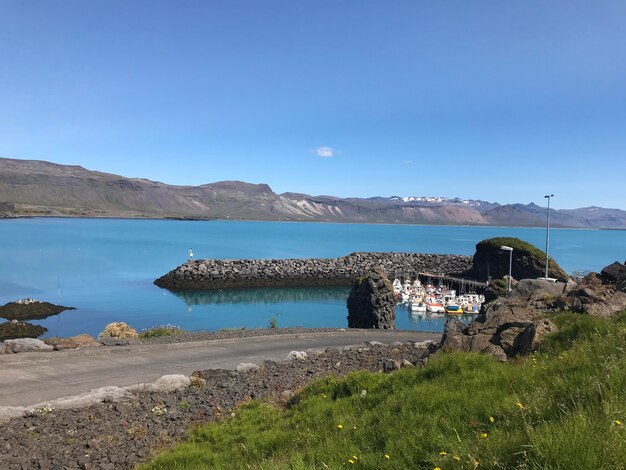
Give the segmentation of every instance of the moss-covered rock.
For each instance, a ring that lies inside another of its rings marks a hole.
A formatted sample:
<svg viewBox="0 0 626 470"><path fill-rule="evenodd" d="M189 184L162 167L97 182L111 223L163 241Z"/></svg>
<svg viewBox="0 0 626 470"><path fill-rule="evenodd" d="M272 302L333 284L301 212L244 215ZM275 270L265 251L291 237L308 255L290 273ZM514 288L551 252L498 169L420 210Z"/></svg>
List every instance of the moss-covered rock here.
<svg viewBox="0 0 626 470"><path fill-rule="evenodd" d="M476 279L501 278L509 274L509 252L500 249L503 245L513 248L512 257L512 277L519 280L521 279L543 277L545 273L545 264L546 256L544 252L533 245L520 239L511 237L497 237L479 242L476 246L476 251L473 258L472 275ZM549 269L549 276L563 282L568 281L568 274L559 266L557 262L550 258Z"/></svg>

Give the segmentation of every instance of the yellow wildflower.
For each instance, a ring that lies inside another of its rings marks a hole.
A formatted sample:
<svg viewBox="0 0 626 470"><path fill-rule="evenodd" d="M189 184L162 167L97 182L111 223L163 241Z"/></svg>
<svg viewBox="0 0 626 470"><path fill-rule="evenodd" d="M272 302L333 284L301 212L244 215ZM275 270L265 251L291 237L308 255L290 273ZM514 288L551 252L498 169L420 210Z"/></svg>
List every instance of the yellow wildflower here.
<svg viewBox="0 0 626 470"><path fill-rule="evenodd" d="M525 407L521 402L517 402L515 405L517 408L522 410L526 408Z"/></svg>
<svg viewBox="0 0 626 470"><path fill-rule="evenodd" d="M355 455L354 455L351 457L355 460L358 460L358 457Z"/></svg>
<svg viewBox="0 0 626 470"><path fill-rule="evenodd" d="M350 464L354 464L354 461L352 459L348 459L348 461Z"/></svg>
<svg viewBox="0 0 626 470"><path fill-rule="evenodd" d="M343 429L343 425L342 424L338 424L337 427L339 429Z"/></svg>
<svg viewBox="0 0 626 470"><path fill-rule="evenodd" d="M496 422L495 421L495 418L491 416L489 418L489 422L492 423Z"/></svg>
<svg viewBox="0 0 626 470"><path fill-rule="evenodd" d="M390 459L390 458L389 454L384 454L385 459Z"/></svg>
<svg viewBox="0 0 626 470"><path fill-rule="evenodd" d="M441 470L441 468L440 467L436 467L432 470Z"/></svg>
<svg viewBox="0 0 626 470"><path fill-rule="evenodd" d="M453 459L456 461L460 461L461 459L459 456L455 455L454 454Z"/></svg>
<svg viewBox="0 0 626 470"><path fill-rule="evenodd" d="M618 427L622 425L622 422L621 421L616 419L616 421L615 419L613 423L615 426L619 426Z"/></svg>
<svg viewBox="0 0 626 470"><path fill-rule="evenodd" d="M444 456L448 455L447 454L447 452L445 451L441 451L440 450L439 455Z"/></svg>
<svg viewBox="0 0 626 470"><path fill-rule="evenodd" d="M488 436L489 435L485 432L483 432L480 434L481 438L486 439Z"/></svg>

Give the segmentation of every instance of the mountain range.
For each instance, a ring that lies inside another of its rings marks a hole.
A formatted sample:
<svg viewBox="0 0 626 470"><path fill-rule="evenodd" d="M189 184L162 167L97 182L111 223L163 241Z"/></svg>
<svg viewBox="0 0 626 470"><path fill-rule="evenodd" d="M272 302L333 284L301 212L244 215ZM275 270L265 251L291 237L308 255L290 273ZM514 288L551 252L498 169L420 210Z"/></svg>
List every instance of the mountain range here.
<svg viewBox="0 0 626 470"><path fill-rule="evenodd" d="M86 169L80 166L70 166L41 161L0 158L0 217L41 216L210 219L265 220L459 225L545 226L547 209L534 204L502 204L470 199L414 196L404 197L341 198L332 196L314 196L292 192L277 194L266 184L254 184L237 181L224 181L196 186L176 186L139 178L130 178ZM626 210L587 207L576 209L551 210L551 227L626 229Z"/></svg>

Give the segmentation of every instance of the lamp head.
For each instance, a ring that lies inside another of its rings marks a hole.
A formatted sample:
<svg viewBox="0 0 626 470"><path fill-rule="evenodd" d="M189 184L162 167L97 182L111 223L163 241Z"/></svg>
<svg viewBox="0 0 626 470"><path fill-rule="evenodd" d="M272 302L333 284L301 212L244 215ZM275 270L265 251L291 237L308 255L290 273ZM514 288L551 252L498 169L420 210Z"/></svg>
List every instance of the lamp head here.
<svg viewBox="0 0 626 470"><path fill-rule="evenodd" d="M508 246L501 246L501 248L499 249L506 251L512 252L513 250L513 248Z"/></svg>

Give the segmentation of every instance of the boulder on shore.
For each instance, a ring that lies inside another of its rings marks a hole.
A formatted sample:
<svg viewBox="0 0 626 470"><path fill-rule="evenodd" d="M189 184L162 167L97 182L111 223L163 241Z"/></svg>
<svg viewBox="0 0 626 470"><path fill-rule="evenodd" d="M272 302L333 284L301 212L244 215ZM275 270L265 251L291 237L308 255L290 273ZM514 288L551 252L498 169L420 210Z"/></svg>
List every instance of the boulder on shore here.
<svg viewBox="0 0 626 470"><path fill-rule="evenodd" d="M555 302L555 308L590 314L596 316L611 316L622 311L626 310L626 265L616 262L600 270L601 273L590 273Z"/></svg>
<svg viewBox="0 0 626 470"><path fill-rule="evenodd" d="M32 352L48 351L52 351L53 347L44 343L43 341L33 338L23 338L19 339L6 340L2 344L5 350L0 352L9 353Z"/></svg>
<svg viewBox="0 0 626 470"><path fill-rule="evenodd" d="M55 350L76 349L88 347L98 347L102 345L94 339L91 335L87 334L83 334L75 336L66 338L54 337L42 340L47 344L54 347Z"/></svg>
<svg viewBox="0 0 626 470"><path fill-rule="evenodd" d="M612 284L616 285L616 289L622 292L626 292L626 260L624 264L617 262L611 264L602 269L601 275L605 283Z"/></svg>
<svg viewBox="0 0 626 470"><path fill-rule="evenodd" d="M364 276L355 280L347 301L348 313L348 327L353 328L395 329L395 308L393 287L382 268L375 268L371 272Z"/></svg>

